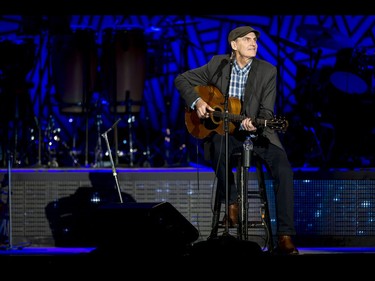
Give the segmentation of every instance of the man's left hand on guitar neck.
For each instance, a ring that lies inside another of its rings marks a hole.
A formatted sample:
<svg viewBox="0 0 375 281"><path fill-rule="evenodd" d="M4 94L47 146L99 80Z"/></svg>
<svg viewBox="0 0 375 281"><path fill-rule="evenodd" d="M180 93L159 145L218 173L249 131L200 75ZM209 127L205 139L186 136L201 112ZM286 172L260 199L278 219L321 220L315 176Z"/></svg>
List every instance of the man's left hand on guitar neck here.
<svg viewBox="0 0 375 281"><path fill-rule="evenodd" d="M254 125L251 120L251 118L246 118L243 120L242 121L240 125L240 129L243 130L245 130L251 132L255 132L257 129Z"/></svg>

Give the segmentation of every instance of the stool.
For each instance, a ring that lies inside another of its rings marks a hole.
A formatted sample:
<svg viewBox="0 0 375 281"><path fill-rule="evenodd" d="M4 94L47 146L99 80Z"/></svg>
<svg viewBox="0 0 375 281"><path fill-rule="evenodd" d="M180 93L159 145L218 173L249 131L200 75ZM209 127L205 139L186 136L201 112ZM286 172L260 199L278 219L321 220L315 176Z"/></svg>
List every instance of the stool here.
<svg viewBox="0 0 375 281"><path fill-rule="evenodd" d="M252 150L248 156L252 159L244 159L244 152L234 153L231 157L235 157L237 162L236 171L236 181L239 197L238 196L239 210L239 222L237 226L237 238L241 240L248 240L248 228L263 228L266 234L266 241L265 245L270 253L274 247L272 232L269 208L262 162L260 158ZM223 221L220 221L221 207L218 191L216 191L213 214L211 235L210 233L209 239L217 237L219 228L225 228ZM248 210L249 200L254 198L260 200L260 217L259 221L249 221L248 216ZM250 163L254 163L256 169L258 185L258 191L248 191L248 171L250 167Z"/></svg>

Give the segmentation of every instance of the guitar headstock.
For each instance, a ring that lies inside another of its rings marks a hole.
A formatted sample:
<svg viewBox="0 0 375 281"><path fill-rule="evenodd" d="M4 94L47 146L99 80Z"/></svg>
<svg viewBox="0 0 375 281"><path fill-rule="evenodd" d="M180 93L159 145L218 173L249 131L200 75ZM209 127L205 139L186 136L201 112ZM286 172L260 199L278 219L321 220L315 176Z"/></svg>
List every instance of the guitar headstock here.
<svg viewBox="0 0 375 281"><path fill-rule="evenodd" d="M257 119L256 122L257 124L262 126L264 127L268 127L272 129L277 131L286 132L287 129L289 125L288 121L284 118L286 117L276 117L276 116L273 118L268 120L264 119Z"/></svg>

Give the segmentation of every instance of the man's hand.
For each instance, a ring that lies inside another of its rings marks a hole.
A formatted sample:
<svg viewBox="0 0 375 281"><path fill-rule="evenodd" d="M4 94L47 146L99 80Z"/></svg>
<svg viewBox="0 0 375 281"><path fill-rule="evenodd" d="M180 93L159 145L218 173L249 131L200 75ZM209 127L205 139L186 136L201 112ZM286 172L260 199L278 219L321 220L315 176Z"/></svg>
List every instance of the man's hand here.
<svg viewBox="0 0 375 281"><path fill-rule="evenodd" d="M199 99L196 104L195 107L195 109L199 118L202 119L211 117L210 116L210 112L212 112L215 110L207 104L203 99Z"/></svg>
<svg viewBox="0 0 375 281"><path fill-rule="evenodd" d="M242 126L243 130L250 131L256 131L257 129L253 124L251 120L251 118L245 118L241 123L241 128Z"/></svg>

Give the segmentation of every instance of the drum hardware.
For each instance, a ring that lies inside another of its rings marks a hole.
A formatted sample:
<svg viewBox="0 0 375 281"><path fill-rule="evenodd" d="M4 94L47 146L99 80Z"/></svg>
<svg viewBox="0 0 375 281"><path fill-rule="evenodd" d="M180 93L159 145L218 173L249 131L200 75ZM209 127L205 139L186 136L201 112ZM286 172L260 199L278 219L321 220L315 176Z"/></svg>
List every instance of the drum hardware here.
<svg viewBox="0 0 375 281"><path fill-rule="evenodd" d="M71 165L74 167L80 167L78 156L82 153L76 149L76 140L73 136L72 146L68 145L68 143L61 138L61 128L55 127L55 123L54 118L50 116L47 127L44 132L44 145L46 150L47 166L48 167L56 168L67 164L67 161L69 166ZM67 155L68 159L61 157Z"/></svg>
<svg viewBox="0 0 375 281"><path fill-rule="evenodd" d="M362 55L359 57L359 61L360 69L369 69L367 68L373 69L375 65L375 55Z"/></svg>
<svg viewBox="0 0 375 281"><path fill-rule="evenodd" d="M373 74L375 66L375 54L373 53L369 53L367 49L363 47L364 48L359 48L354 51L354 55L353 55L356 59L358 63L358 69L359 73L363 74L367 72ZM372 82L371 85L373 84Z"/></svg>
<svg viewBox="0 0 375 281"><path fill-rule="evenodd" d="M103 94L109 102L110 107L110 111L118 115L124 114L129 128L128 135L127 145L129 145L129 166L134 166L135 160L134 156L137 151L134 147L134 132L135 114L139 112L141 108L144 90L144 86L146 75L146 59L147 43L145 39L144 30L136 26L118 26L115 28L107 28L103 30L101 61L100 71L102 84L101 85ZM116 166L119 162L119 156L122 154L119 152L118 127L114 127L115 148L116 154L114 155Z"/></svg>
<svg viewBox="0 0 375 281"><path fill-rule="evenodd" d="M129 131L128 129L129 137L128 135L129 141L129 157L130 155L129 163L130 167L133 167L134 165L134 154L136 151L133 146L133 137L134 131L133 133L134 127L133 129L133 124L135 121L135 116L130 112L127 120ZM131 102L128 103L131 104Z"/></svg>
<svg viewBox="0 0 375 281"><path fill-rule="evenodd" d="M136 146L135 134L134 129L134 125L136 121L136 116L131 114L127 116L126 115L127 131L121 129L120 133L117 134L117 147L116 152L117 150L116 156L120 164L120 159L118 158L123 158L130 167L134 167L137 161L136 155L139 153L139 149ZM117 133L118 131L120 129L117 129ZM122 133L125 132L125 135Z"/></svg>
<svg viewBox="0 0 375 281"><path fill-rule="evenodd" d="M168 164L172 163L171 162L171 132L169 128L166 128L165 133L164 139L165 153L165 157Z"/></svg>
<svg viewBox="0 0 375 281"><path fill-rule="evenodd" d="M144 111L145 116L144 120L141 120L141 125L142 129L139 133L141 134L140 137L144 142L144 143L140 149L140 154L139 152L140 157L138 161L140 167L161 167L165 165L165 160L163 146L163 142L164 140L160 138L159 132L157 132L157 136L152 135L152 129L151 122L150 118L148 114L148 107L146 106L144 107L145 113Z"/></svg>
<svg viewBox="0 0 375 281"><path fill-rule="evenodd" d="M76 156L79 154L76 150L71 150L71 149L67 144L65 141L63 141L61 142L64 147L68 152L69 150L69 155L72 161L74 167L80 167L79 161L78 160Z"/></svg>
<svg viewBox="0 0 375 281"><path fill-rule="evenodd" d="M313 138L315 145L316 149L317 147L317 152L312 149L314 146L311 149L309 154L308 152L307 158L310 159L320 158L322 161L322 163L325 163L326 161L325 157L321 144L320 140L317 135L316 131L314 127L310 127L304 126L305 131L310 132Z"/></svg>
<svg viewBox="0 0 375 281"><path fill-rule="evenodd" d="M101 133L100 135L101 130L102 118L101 114L97 114L96 117L96 122L97 136L97 140L95 150L95 158L93 167L102 167L104 166L103 159L103 152L101 138Z"/></svg>
<svg viewBox="0 0 375 281"><path fill-rule="evenodd" d="M37 140L38 144L38 152L37 163L34 165L37 167L42 167L42 130L38 121L38 118L35 116L34 115L35 123L37 128L38 134Z"/></svg>
<svg viewBox="0 0 375 281"><path fill-rule="evenodd" d="M119 158L124 158L125 156L127 161L130 167L134 167L136 160L136 155L139 151L135 146L135 134L134 130L135 130L134 124L136 123L136 113L133 109L133 105L141 105L141 102L134 102L129 98L130 92L126 90L124 106L125 112L124 110L128 130L127 132L127 136L122 139L123 135L118 133L118 127L115 128L115 137L116 159L116 164L119 164ZM121 150L119 146L119 140L121 144L126 145L127 153Z"/></svg>
<svg viewBox="0 0 375 281"><path fill-rule="evenodd" d="M60 132L60 128L54 129L54 120L51 115L50 118L45 134L46 138L47 150L47 156L48 160L47 165L49 167L57 168L59 165L57 161L57 145L55 145L60 139L58 135L56 134Z"/></svg>
<svg viewBox="0 0 375 281"><path fill-rule="evenodd" d="M88 167L88 133L89 129L88 125L89 121L90 102L92 94L96 92L97 80L98 58L96 40L96 32L89 28L83 29L77 27L68 34L56 34L51 36L51 47L52 45L51 60L52 72L55 84L56 93L56 97L59 103L60 112L64 114L84 114L85 118L85 166Z"/></svg>

